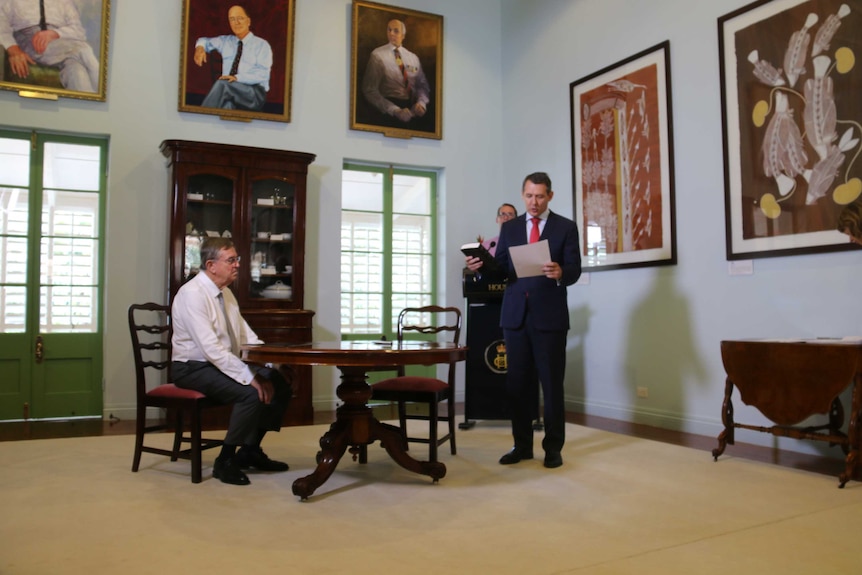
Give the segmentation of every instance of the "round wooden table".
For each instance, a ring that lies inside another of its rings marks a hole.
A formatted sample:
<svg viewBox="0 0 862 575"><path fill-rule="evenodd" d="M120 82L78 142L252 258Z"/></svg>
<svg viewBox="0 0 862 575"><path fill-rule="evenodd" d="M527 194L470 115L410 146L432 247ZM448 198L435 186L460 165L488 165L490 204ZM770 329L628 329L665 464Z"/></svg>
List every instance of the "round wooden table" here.
<svg viewBox="0 0 862 575"><path fill-rule="evenodd" d="M344 402L336 411L336 420L320 440L320 451L317 455L317 466L312 474L295 480L292 487L293 494L305 500L330 477L347 448L371 444L378 439L394 461L407 470L429 476L436 482L447 474L445 465L439 462L417 461L407 454L400 429L376 420L368 403L372 393L367 381L368 371L373 368L390 367L395 368L406 365L428 365L464 361L468 347L447 343L425 342L412 342L379 344L366 341L338 341L334 342L316 342L298 345L284 344L268 344L244 347L243 358L256 363L274 363L290 365L322 365L337 366L341 372L341 382L336 391L337 396Z"/></svg>

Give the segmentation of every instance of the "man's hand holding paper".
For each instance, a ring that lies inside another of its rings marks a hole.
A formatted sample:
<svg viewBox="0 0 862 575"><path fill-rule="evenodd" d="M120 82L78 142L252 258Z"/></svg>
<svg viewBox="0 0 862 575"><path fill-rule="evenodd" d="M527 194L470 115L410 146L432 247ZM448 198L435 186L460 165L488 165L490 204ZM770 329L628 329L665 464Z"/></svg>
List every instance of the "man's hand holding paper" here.
<svg viewBox="0 0 862 575"><path fill-rule="evenodd" d="M509 247L509 254L518 277L522 278L542 275L550 279L559 280L562 275L562 271L558 263L551 261L548 240L542 240L534 243Z"/></svg>

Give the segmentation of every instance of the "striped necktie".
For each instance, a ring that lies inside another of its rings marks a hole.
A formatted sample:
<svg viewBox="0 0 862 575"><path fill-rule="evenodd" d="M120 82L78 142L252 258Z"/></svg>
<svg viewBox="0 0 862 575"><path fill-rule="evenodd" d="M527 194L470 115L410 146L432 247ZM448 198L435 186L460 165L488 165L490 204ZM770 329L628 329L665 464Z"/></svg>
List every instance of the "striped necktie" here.
<svg viewBox="0 0 862 575"><path fill-rule="evenodd" d="M394 51L397 65L398 65L402 74L404 86L408 94L408 98L410 98L411 91L409 86L408 79L408 74L405 66L401 57L400 50L396 48Z"/></svg>
<svg viewBox="0 0 862 575"><path fill-rule="evenodd" d="M231 345L231 352L235 355L239 356L239 344L235 335L229 318L226 309L223 293L219 293L218 298L219 302L226 325Z"/></svg>

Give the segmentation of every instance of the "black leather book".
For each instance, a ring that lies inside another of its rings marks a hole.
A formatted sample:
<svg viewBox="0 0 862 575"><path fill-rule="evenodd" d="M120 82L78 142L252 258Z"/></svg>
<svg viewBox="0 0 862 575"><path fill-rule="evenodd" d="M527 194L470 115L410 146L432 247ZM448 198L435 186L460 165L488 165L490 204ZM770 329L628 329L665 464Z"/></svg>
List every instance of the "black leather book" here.
<svg viewBox="0 0 862 575"><path fill-rule="evenodd" d="M468 243L461 246L461 250L466 256L477 257L482 260L483 264L481 271L495 271L499 269L497 262L487 249L483 246L481 242L475 242L473 243Z"/></svg>

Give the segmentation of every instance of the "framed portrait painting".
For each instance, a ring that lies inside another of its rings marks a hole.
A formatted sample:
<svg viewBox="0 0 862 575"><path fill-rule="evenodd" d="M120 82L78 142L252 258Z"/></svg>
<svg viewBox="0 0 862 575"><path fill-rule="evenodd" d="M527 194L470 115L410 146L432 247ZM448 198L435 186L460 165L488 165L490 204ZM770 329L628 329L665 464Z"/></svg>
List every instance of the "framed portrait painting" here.
<svg viewBox="0 0 862 575"><path fill-rule="evenodd" d="M587 76L570 84L573 180L576 220L581 230L581 253L583 269L589 271L676 264L676 248L669 41L665 41Z"/></svg>
<svg viewBox="0 0 862 575"><path fill-rule="evenodd" d="M255 119L290 122L295 0L248 0L240 4L232 1L184 0L183 13L180 64L179 111L215 115L227 120L250 121Z"/></svg>
<svg viewBox="0 0 862 575"><path fill-rule="evenodd" d="M353 0L351 66L350 129L377 132L389 137L442 139L442 112L443 16L369 2Z"/></svg>
<svg viewBox="0 0 862 575"><path fill-rule="evenodd" d="M0 13L0 89L17 91L21 96L55 100L61 97L100 101L106 100L110 0L46 0L42 3L29 0L2 0L3 9Z"/></svg>
<svg viewBox="0 0 862 575"><path fill-rule="evenodd" d="M862 166L860 160L862 129L862 69L855 64L862 48L862 0L780 0L755 2L718 19L724 149L727 260L734 260L851 249L846 236L836 230L837 218L842 207L862 196Z"/></svg>

